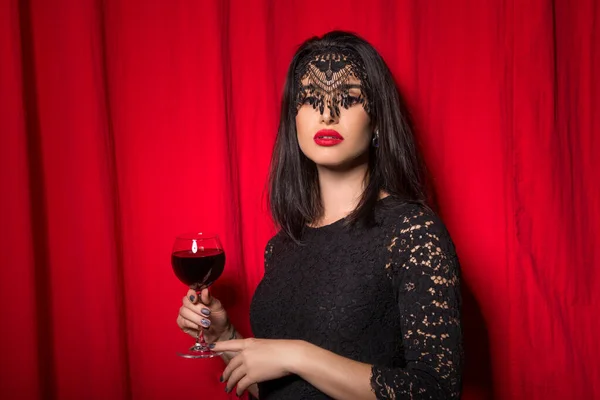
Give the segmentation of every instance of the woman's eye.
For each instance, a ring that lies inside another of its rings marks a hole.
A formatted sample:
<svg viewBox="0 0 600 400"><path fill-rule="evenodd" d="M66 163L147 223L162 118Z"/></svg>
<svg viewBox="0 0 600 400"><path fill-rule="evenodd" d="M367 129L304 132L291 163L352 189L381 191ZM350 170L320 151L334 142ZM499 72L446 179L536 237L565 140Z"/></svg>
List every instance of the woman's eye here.
<svg viewBox="0 0 600 400"><path fill-rule="evenodd" d="M351 106L360 102L360 97L358 96L352 96L350 95L346 97L346 102L348 106Z"/></svg>

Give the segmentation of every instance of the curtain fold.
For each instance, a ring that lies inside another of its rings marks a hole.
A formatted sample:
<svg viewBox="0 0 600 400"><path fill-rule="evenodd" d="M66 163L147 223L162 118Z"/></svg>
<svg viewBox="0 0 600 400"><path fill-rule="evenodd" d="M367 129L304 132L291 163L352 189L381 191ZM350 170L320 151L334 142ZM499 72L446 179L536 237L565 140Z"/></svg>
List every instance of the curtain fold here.
<svg viewBox="0 0 600 400"><path fill-rule="evenodd" d="M170 251L175 234L190 231L215 231L221 236L227 255L226 269L212 293L223 301L242 335L252 335L247 315L253 291L262 278L264 246L274 231L266 205L266 182L287 66L300 42L333 29L352 30L369 40L385 58L412 112L418 141L430 170L439 210L454 239L462 262L466 359L464 399L529 399L600 398L600 346L595 338L600 282L600 163L599 117L600 6L592 0L479 1L345 1L336 5L315 0L281 2L272 0L137 1L95 0L75 1L3 0L0 4L0 311L0 399L123 399L228 398L218 380L223 368L221 360L186 361L174 355L194 340L178 330L175 320L186 289L175 277L170 266Z"/></svg>

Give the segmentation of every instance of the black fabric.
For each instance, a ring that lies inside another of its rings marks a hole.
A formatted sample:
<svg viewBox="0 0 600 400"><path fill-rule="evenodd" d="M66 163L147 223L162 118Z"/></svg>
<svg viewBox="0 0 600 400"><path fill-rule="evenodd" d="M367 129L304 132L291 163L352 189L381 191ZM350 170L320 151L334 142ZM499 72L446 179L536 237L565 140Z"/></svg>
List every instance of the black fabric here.
<svg viewBox="0 0 600 400"><path fill-rule="evenodd" d="M253 332L256 338L304 340L342 356L372 365L371 387L378 399L452 399L460 396L463 353L460 314L460 271L454 245L442 221L430 210L420 205L401 203L389 197L377 202L375 215L376 227L346 227L344 219L320 228L306 228L300 246L279 233L268 242L265 254L265 274L253 297L250 315ZM260 399L329 399L326 395L295 374L280 379L259 383Z"/></svg>

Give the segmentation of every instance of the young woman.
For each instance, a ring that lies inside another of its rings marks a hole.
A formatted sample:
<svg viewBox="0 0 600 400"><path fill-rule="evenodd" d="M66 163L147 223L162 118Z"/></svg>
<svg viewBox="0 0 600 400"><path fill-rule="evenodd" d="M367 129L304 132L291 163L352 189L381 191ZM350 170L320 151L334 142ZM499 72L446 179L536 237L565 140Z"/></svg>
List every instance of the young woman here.
<svg viewBox="0 0 600 400"><path fill-rule="evenodd" d="M243 339L232 326L220 302L204 290L198 298L192 290L184 297L177 321L183 331L195 337L201 327L215 351L224 351L226 366L222 378L228 392L237 387L238 396L246 390L260 399L454 399L460 396L463 359L460 308L461 303L459 265L451 237L442 222L426 204L418 156L411 128L389 69L374 48L360 37L344 32L334 32L307 41L296 52L287 75L270 177L270 209L280 231L267 244L265 255L265 274L252 299L250 318L255 338Z"/></svg>

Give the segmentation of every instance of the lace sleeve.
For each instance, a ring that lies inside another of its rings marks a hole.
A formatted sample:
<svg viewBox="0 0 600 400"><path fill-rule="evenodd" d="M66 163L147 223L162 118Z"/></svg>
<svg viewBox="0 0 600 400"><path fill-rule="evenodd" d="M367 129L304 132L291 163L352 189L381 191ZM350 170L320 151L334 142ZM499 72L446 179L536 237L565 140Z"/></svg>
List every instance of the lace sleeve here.
<svg viewBox="0 0 600 400"><path fill-rule="evenodd" d="M403 345L406 364L404 368L391 368L372 365L371 386L378 399L455 399L460 397L463 357L460 312L461 301L459 263L450 237L443 224L433 213L420 210L413 215L403 217L389 243L390 260L386 267L395 287L402 320Z"/></svg>

